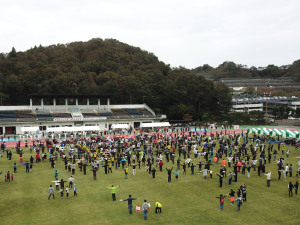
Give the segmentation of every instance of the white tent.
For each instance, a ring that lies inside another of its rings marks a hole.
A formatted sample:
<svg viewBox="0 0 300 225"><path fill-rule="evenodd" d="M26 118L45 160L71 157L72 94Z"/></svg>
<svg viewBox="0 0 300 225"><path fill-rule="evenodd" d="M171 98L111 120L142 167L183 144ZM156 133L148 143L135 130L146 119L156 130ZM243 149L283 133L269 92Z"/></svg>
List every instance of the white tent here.
<svg viewBox="0 0 300 225"><path fill-rule="evenodd" d="M168 122L158 122L154 123L142 123L141 122L140 127L144 128L149 127L166 127L170 126L170 123Z"/></svg>
<svg viewBox="0 0 300 225"><path fill-rule="evenodd" d="M129 125L127 124L112 124L111 128L114 129L129 129Z"/></svg>
<svg viewBox="0 0 300 225"><path fill-rule="evenodd" d="M47 132L69 132L86 131L96 131L100 130L99 126L81 126L79 127L51 127L47 128Z"/></svg>
<svg viewBox="0 0 300 225"><path fill-rule="evenodd" d="M39 128L39 127L21 127L21 131L24 132L35 132L40 129Z"/></svg>

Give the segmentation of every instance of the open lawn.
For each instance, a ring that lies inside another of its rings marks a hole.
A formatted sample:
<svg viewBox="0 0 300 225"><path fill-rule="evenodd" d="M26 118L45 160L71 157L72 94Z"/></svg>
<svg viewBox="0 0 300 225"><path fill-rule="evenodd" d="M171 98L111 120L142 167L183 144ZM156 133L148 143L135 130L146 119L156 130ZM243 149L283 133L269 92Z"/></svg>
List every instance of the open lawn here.
<svg viewBox="0 0 300 225"><path fill-rule="evenodd" d="M137 172L136 177L131 174L132 168L130 167L129 179L124 179L124 172L121 167L117 170L113 169L113 174L104 175L104 167L97 172L97 180L93 181L92 172L88 170L86 176L76 168L75 183L78 188L78 197L73 197L73 189L70 193L70 199L61 199L57 190L55 194L55 199L48 200L48 187L54 179L54 170L50 168L49 161L34 164L32 173L25 173L25 166L18 166L14 181L9 183L4 183L4 172L13 171L12 163L16 162L20 164L16 152L12 149L13 155L11 162L6 158L6 154L2 153L0 160L0 171L2 171L0 183L0 204L1 224L5 225L14 224L62 224L66 225L71 224L169 224L256 224L300 224L300 196L288 197L288 183L290 179L294 184L296 179L297 161L296 156L300 156L300 151L296 153L294 147L286 146L291 152L289 158L285 158L287 164L293 164L294 168L293 177L285 181L277 181L277 166L272 157L271 164L266 163L266 171L272 171L271 182L271 187L266 188L266 176L258 177L257 171L251 170L251 179L239 172L238 181L229 186L227 182L227 176L224 180L222 189L219 185L219 179L217 175L221 165L220 161L218 167L210 166L213 171L213 178L204 179L202 174L197 175L198 167L195 168L195 175L192 176L189 168L187 168L187 175L183 176L181 169L178 181L172 174L172 182L168 184L166 166L169 168L173 166L171 162L167 163L164 157L163 172L159 172L158 167L155 180L142 166ZM215 198L221 194L227 194L231 188L236 191L244 182L247 186L247 202L243 203L239 213L236 205L230 205L229 197L225 198L224 211L219 210L219 200ZM143 221L143 213L135 213L135 207L138 203L142 205L144 198L151 203L151 210L148 216L148 221ZM64 168L63 162L59 159L55 167L59 172L58 178L66 180L71 176ZM120 199L126 199L129 194L138 199L133 202L134 215L128 215L127 202L121 202ZM111 191L106 189L112 185L120 185L116 192L117 202L112 202ZM163 205L161 214L154 214L154 205L157 200ZM25 162L30 156L29 150L25 150ZM193 162L197 164L197 160L193 158ZM173 170L176 171L176 161ZM227 174L231 170L227 167Z"/></svg>

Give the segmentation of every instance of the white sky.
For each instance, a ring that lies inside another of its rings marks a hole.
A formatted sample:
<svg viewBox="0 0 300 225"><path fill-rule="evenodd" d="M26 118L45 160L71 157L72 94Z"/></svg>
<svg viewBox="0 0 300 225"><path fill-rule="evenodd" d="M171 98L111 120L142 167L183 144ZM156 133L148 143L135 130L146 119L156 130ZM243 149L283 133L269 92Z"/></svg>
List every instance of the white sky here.
<svg viewBox="0 0 300 225"><path fill-rule="evenodd" d="M76 41L87 41L93 38L112 38L155 54L160 60L174 67L183 66L190 69L206 64L216 67L225 61L230 61L249 66L265 66L269 64L284 65L290 64L294 61L300 59L300 0L179 0L80 0L12 0L8 1L0 0L0 52L8 53L13 46L18 51L24 51L40 44L44 46L60 43L68 43Z"/></svg>

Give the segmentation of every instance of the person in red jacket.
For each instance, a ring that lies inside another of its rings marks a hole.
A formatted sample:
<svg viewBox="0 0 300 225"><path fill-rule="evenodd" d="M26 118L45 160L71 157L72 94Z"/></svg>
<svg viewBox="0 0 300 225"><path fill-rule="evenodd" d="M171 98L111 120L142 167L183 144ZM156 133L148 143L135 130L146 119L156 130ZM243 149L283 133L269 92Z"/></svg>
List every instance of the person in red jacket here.
<svg viewBox="0 0 300 225"><path fill-rule="evenodd" d="M163 161L161 160L160 159L159 166L160 172L162 172Z"/></svg>
<svg viewBox="0 0 300 225"><path fill-rule="evenodd" d="M36 162L38 163L40 160L40 156L37 152L36 157Z"/></svg>

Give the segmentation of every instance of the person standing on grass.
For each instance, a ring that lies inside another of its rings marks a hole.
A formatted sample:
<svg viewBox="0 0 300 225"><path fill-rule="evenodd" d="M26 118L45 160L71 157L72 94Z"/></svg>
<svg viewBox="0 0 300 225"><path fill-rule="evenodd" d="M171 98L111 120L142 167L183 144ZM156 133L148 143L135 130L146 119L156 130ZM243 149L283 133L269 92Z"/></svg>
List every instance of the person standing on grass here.
<svg viewBox="0 0 300 225"><path fill-rule="evenodd" d="M143 205L142 206L142 210L144 213L144 220L148 220L147 219L148 210L150 210L150 208L149 204L148 204L146 199L145 198Z"/></svg>
<svg viewBox="0 0 300 225"><path fill-rule="evenodd" d="M74 179L72 175L71 176L68 180L69 184L70 189L71 188L73 188Z"/></svg>
<svg viewBox="0 0 300 225"><path fill-rule="evenodd" d="M237 199L235 199L237 202L237 207L239 213L240 211L240 207L242 204L242 200L240 196L238 196Z"/></svg>
<svg viewBox="0 0 300 225"><path fill-rule="evenodd" d="M224 207L224 198L228 195L223 196L221 193L219 197L215 197L219 199L220 199L220 210L222 211Z"/></svg>
<svg viewBox="0 0 300 225"><path fill-rule="evenodd" d="M54 174L55 174L55 178L58 178L58 173L59 173L57 169Z"/></svg>
<svg viewBox="0 0 300 225"><path fill-rule="evenodd" d="M293 197L293 192L292 191L294 187L291 181L290 181L288 185L289 195L289 197Z"/></svg>
<svg viewBox="0 0 300 225"><path fill-rule="evenodd" d="M152 177L155 178L155 176L156 170L154 166L151 171L152 173Z"/></svg>
<svg viewBox="0 0 300 225"><path fill-rule="evenodd" d="M228 184L231 185L232 181L232 174L230 170L228 177Z"/></svg>
<svg viewBox="0 0 300 225"><path fill-rule="evenodd" d="M109 187L107 188L111 190L112 196L113 201L116 201L116 190L119 186L114 187L112 184L112 187Z"/></svg>
<svg viewBox="0 0 300 225"><path fill-rule="evenodd" d="M231 205L233 205L235 200L234 195L235 195L235 191L232 190L234 189L231 189L229 195L230 195L230 199Z"/></svg>
<svg viewBox="0 0 300 225"><path fill-rule="evenodd" d="M54 200L55 198L54 194L55 192L55 191L52 186L51 184L48 191L49 193L48 201L50 198L52 194L53 198Z"/></svg>
<svg viewBox="0 0 300 225"><path fill-rule="evenodd" d="M159 163L159 169L161 173L162 171L163 161L161 159Z"/></svg>
<svg viewBox="0 0 300 225"><path fill-rule="evenodd" d="M132 175L136 175L136 166L138 165L135 164L130 165L132 166L133 170L132 171Z"/></svg>
<svg viewBox="0 0 300 225"><path fill-rule="evenodd" d="M132 214L132 201L138 199L136 198L132 198L130 194L129 196L130 197L124 200L121 199L120 201L127 201L128 202L128 206L129 214Z"/></svg>
<svg viewBox="0 0 300 225"><path fill-rule="evenodd" d="M74 189L73 187L74 192L74 196L78 196L77 191L77 187L75 183L74 185Z"/></svg>
<svg viewBox="0 0 300 225"><path fill-rule="evenodd" d="M58 179L57 177L55 181L51 181L55 183L56 189L58 191L59 191L59 187L60 181Z"/></svg>
<svg viewBox="0 0 300 225"><path fill-rule="evenodd" d="M17 164L15 163L13 164L14 172L15 174L17 171Z"/></svg>
<svg viewBox="0 0 300 225"><path fill-rule="evenodd" d="M270 187L271 173L270 171L269 173L264 174L267 176L267 187Z"/></svg>
<svg viewBox="0 0 300 225"><path fill-rule="evenodd" d="M59 192L60 192L61 196L62 199L64 195L64 188L62 187Z"/></svg>
<svg viewBox="0 0 300 225"><path fill-rule="evenodd" d="M247 187L245 183L244 186L242 185L241 184L240 188L242 195L242 200L243 202L247 201L247 197L246 199L247 193L246 189Z"/></svg>
<svg viewBox="0 0 300 225"><path fill-rule="evenodd" d="M99 168L95 167L91 170L89 170L93 172L93 179L96 180L96 174L98 170L98 169Z"/></svg>
<svg viewBox="0 0 300 225"><path fill-rule="evenodd" d="M191 169L191 175L194 175L194 169L196 166L192 163L191 167L190 165Z"/></svg>
<svg viewBox="0 0 300 225"><path fill-rule="evenodd" d="M171 182L171 176L173 167L170 169L168 169L166 168L168 175L168 182Z"/></svg>
<svg viewBox="0 0 300 225"><path fill-rule="evenodd" d="M180 165L183 167L183 175L186 175L186 163L184 163ZM207 173L206 174L207 176ZM205 177L205 179L206 179L206 178Z"/></svg>
<svg viewBox="0 0 300 225"><path fill-rule="evenodd" d="M127 166L124 170L125 174L125 179L128 179L128 168Z"/></svg>
<svg viewBox="0 0 300 225"><path fill-rule="evenodd" d="M64 189L64 183L68 181L64 181L62 178L60 182L61 189Z"/></svg>
<svg viewBox="0 0 300 225"><path fill-rule="evenodd" d="M33 163L30 163L29 167L30 171L31 173L32 171Z"/></svg>
<svg viewBox="0 0 300 225"><path fill-rule="evenodd" d="M68 186L66 186L66 198L69 199L69 190L70 190Z"/></svg>
<svg viewBox="0 0 300 225"><path fill-rule="evenodd" d="M247 175L249 179L250 177L250 173L251 167L250 164L247 168Z"/></svg>
<svg viewBox="0 0 300 225"><path fill-rule="evenodd" d="M298 189L299 183L298 185L298 181L297 179L294 185L295 191L295 195L297 195Z"/></svg>
<svg viewBox="0 0 300 225"><path fill-rule="evenodd" d="M8 170L7 175L7 182L10 182L10 172Z"/></svg>
<svg viewBox="0 0 300 225"><path fill-rule="evenodd" d="M220 187L222 187L223 177L223 175L221 173L220 175L218 174L215 175L219 176L219 183Z"/></svg>
<svg viewBox="0 0 300 225"><path fill-rule="evenodd" d="M292 164L290 164L289 169L289 174L291 178L292 176L292 172L293 168Z"/></svg>

